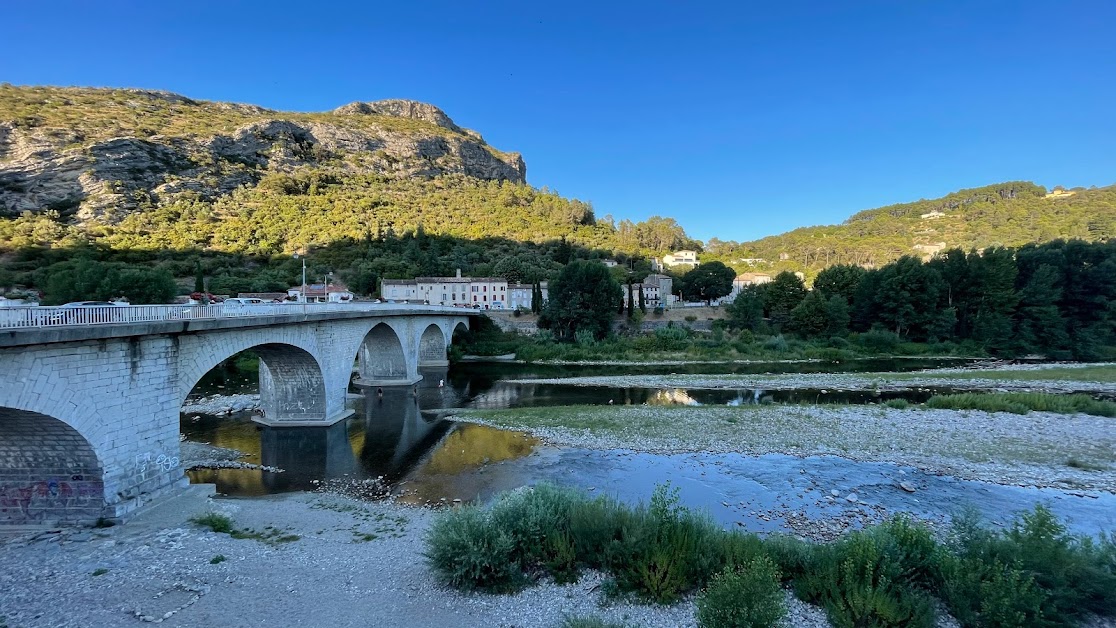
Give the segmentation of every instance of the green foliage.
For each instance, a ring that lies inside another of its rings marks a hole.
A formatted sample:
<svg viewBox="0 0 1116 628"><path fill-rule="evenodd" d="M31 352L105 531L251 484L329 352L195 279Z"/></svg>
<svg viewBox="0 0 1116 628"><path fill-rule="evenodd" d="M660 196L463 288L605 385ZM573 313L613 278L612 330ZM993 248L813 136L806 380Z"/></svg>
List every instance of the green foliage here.
<svg viewBox="0 0 1116 628"><path fill-rule="evenodd" d="M860 531L851 534L840 542L816 548L811 570L795 581L796 592L806 600L823 605L831 622L839 628L849 628L860 626L931 627L935 625L935 615L929 596L921 590L909 585L911 575L900 557L889 553L889 549L898 545L890 542L886 535Z"/></svg>
<svg viewBox="0 0 1116 628"><path fill-rule="evenodd" d="M218 554L209 560L210 564L218 564L226 561L228 559L222 554Z"/></svg>
<svg viewBox="0 0 1116 628"><path fill-rule="evenodd" d="M549 287L549 302L539 321L539 327L551 329L558 339L573 339L577 331L586 331L598 339L606 337L618 301L622 298L622 289L613 279L604 265L591 261L576 261L567 265Z"/></svg>
<svg viewBox="0 0 1116 628"><path fill-rule="evenodd" d="M1107 616L1116 615L1116 544L1111 536L1099 539L1071 536L1047 508L1038 505L1033 511L1022 514L1004 534L981 528L973 515L955 518L951 551L940 562L941 593L953 615L965 626L1071 626L1091 613Z"/></svg>
<svg viewBox="0 0 1116 628"><path fill-rule="evenodd" d="M736 274L734 270L717 261L697 265L683 275L681 286L684 298L688 300L709 302L729 294L732 290L732 284Z"/></svg>
<svg viewBox="0 0 1116 628"><path fill-rule="evenodd" d="M764 628L775 625L787 613L778 569L769 557L760 556L742 563L715 576L707 588L696 601L698 625L704 628Z"/></svg>
<svg viewBox="0 0 1116 628"><path fill-rule="evenodd" d="M227 534L233 531L233 523L231 518L226 515L210 512L190 518L190 522L203 527L207 527L214 532Z"/></svg>
<svg viewBox="0 0 1116 628"><path fill-rule="evenodd" d="M451 586L468 590L479 589L495 591L507 591L517 589L523 582L520 559L516 555L517 546L515 538L507 532L493 525L490 513L478 507L466 506L446 513L436 519L430 529L425 556L433 568L445 582Z"/></svg>
<svg viewBox="0 0 1116 628"><path fill-rule="evenodd" d="M1083 413L1097 416L1116 417L1116 402L1097 400L1085 394L1066 395L1045 393L962 393L946 395L936 395L927 400L926 405L931 408L940 409L956 409L979 410L987 412L1009 412L1017 414L1025 414L1031 410L1064 414Z"/></svg>
<svg viewBox="0 0 1116 628"><path fill-rule="evenodd" d="M899 399L892 399L885 402L884 401L884 405L890 408L895 409L905 409L909 408L911 404L905 399L897 398Z"/></svg>
<svg viewBox="0 0 1116 628"><path fill-rule="evenodd" d="M779 330L790 321L792 312L802 301L806 296L807 292L803 281L793 273L784 271L775 276L773 281L765 285L763 292L764 296L764 311L775 329Z"/></svg>

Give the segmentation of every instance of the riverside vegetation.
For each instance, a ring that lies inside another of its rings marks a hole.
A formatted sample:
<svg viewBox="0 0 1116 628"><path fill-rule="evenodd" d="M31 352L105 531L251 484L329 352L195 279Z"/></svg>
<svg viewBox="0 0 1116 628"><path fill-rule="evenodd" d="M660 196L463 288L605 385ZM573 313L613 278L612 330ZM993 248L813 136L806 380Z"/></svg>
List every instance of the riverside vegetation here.
<svg viewBox="0 0 1116 628"><path fill-rule="evenodd" d="M1116 539L1110 536L1095 539L1068 534L1062 524L1042 505L1022 514L1002 532L983 528L972 515L959 515L948 534L938 539L928 527L900 516L886 523L850 533L832 544L814 544L783 536L761 538L753 534L722 530L706 515L678 505L677 490L661 485L648 502L631 508L605 496L592 498L576 490L543 484L503 495L490 506L463 506L440 515L428 532L426 556L432 567L451 586L499 593L517 590L544 575L561 582L575 581L584 568L605 571L613 594L636 596L650 602L667 604L697 594L697 620L702 627L771 626L783 614L781 585L789 586L800 599L823 606L834 626L935 626L937 598L964 627L1077 626L1094 615L1116 617Z"/></svg>

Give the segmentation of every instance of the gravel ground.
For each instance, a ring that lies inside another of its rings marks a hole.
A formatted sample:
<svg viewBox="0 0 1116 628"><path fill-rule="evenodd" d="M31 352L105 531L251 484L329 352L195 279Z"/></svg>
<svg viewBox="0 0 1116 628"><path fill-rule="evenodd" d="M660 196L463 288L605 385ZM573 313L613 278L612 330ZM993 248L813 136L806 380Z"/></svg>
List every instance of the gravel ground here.
<svg viewBox="0 0 1116 628"><path fill-rule="evenodd" d="M260 394L216 394L194 399L188 399L181 409L182 414L188 415L195 414L202 414L217 415L256 409L260 403Z"/></svg>
<svg viewBox="0 0 1116 628"><path fill-rule="evenodd" d="M203 468L208 469L256 469L273 472L283 472L284 470L276 467L245 462L238 460L247 455L239 450L219 447L210 444L183 440L180 444L180 450L181 466L186 470Z"/></svg>
<svg viewBox="0 0 1116 628"><path fill-rule="evenodd" d="M896 391L942 387L966 390L1067 393L1072 392L1116 393L1116 384L1104 382L983 378L981 374L988 369L963 369L959 368L903 373L827 373L760 375L734 374L687 374L592 376L560 378L535 378L506 380L510 383L529 384L557 384L589 386L710 389L754 389L777 390L811 389ZM1028 371L1083 366L1079 364L1001 365L994 370L1001 372ZM972 377L955 378L959 374L968 374ZM1092 364L1091 366L1111 366L1108 364Z"/></svg>
<svg viewBox="0 0 1116 628"><path fill-rule="evenodd" d="M725 406L595 406L458 411L464 419L478 423L524 430L553 444L603 450L622 449L659 453L707 452L712 453L739 453L753 456L774 453L802 456L829 454L857 461L878 461L909 465L931 473L1009 485L1116 492L1116 424L1112 418L1032 412L1026 415L929 409L894 409L883 406Z"/></svg>
<svg viewBox="0 0 1116 628"><path fill-rule="evenodd" d="M558 585L546 580L515 595L464 594L441 586L422 558L424 535L434 511L382 503L366 503L329 495L298 493L251 500L208 499L176 500L121 527L22 536L0 544L0 614L11 628L71 626L94 628L160 623L167 626L236 628L254 626L524 627L558 625L566 616L595 616L636 626L675 628L694 626L692 599L666 608L608 599L601 594L602 574L588 572L576 584ZM298 535L298 540L280 543L234 538L189 524L188 517L206 510L228 514L238 528ZM787 595L790 612L783 626L828 627L823 612Z"/></svg>

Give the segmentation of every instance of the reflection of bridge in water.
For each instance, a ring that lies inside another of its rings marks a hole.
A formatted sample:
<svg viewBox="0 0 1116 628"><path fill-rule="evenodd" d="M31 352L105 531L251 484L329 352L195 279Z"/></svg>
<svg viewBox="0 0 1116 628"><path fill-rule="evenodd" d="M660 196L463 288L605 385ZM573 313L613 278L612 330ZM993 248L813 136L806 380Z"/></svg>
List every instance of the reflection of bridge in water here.
<svg viewBox="0 0 1116 628"><path fill-rule="evenodd" d="M422 409L454 407L459 396L450 386L439 386L447 380L447 369L422 369L423 379L414 387L362 387L361 413L347 421L327 427L262 427L260 449L261 465L284 469L282 473L262 472L262 480L267 491L314 490L314 480L346 478L357 480L381 477L388 483L399 480L438 442L452 425L440 415Z"/></svg>

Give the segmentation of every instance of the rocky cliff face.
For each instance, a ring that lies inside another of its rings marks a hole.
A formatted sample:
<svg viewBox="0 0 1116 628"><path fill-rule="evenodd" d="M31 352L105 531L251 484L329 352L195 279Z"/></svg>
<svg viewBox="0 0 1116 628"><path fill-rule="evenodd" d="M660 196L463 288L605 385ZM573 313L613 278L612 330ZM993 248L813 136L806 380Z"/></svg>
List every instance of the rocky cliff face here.
<svg viewBox="0 0 1116 628"><path fill-rule="evenodd" d="M526 167L519 153L502 153L487 145L479 134L459 127L443 112L433 105L403 100L351 103L326 114L283 113L249 105L195 101L178 95L155 91L43 88L0 86L0 216L53 210L82 222L95 221L112 222L136 207L166 204L186 193L210 199L256 183L268 173L312 168L344 173L374 173L392 177L433 177L454 173L483 179L525 182Z"/></svg>

